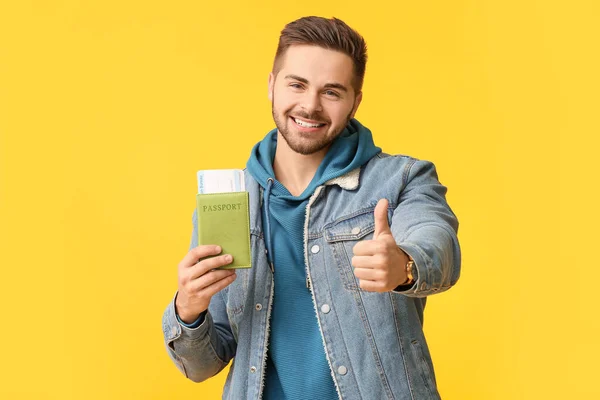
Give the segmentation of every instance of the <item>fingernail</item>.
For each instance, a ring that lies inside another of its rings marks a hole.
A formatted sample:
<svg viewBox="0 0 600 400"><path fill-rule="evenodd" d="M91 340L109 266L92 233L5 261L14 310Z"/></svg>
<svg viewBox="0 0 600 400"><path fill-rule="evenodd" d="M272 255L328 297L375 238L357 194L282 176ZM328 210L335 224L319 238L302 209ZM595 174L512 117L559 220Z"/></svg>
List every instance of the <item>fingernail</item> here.
<svg viewBox="0 0 600 400"><path fill-rule="evenodd" d="M227 262L231 262L232 260L232 256L230 255L226 255L225 257L225 261Z"/></svg>
<svg viewBox="0 0 600 400"><path fill-rule="evenodd" d="M216 252L221 252L221 250L222 250L220 246L216 246L215 249Z"/></svg>

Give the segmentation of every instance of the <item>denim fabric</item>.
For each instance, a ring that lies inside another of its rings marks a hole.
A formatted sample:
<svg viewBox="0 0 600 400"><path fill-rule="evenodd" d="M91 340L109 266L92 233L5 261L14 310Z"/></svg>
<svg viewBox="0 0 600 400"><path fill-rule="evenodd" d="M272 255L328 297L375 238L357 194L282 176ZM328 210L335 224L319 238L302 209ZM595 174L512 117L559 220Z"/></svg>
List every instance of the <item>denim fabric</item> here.
<svg viewBox="0 0 600 400"><path fill-rule="evenodd" d="M422 329L426 297L447 290L458 281L460 270L460 250L457 237L458 221L445 200L446 188L440 184L433 163L404 156L391 156L379 153L360 169L354 170L317 188L307 205L304 236L304 260L321 337L336 389L341 399L401 399L424 400L439 399L432 361ZM180 371L191 380L199 382L212 377L232 362L223 393L223 399L262 399L269 330L269 320L273 295L273 276L267 263L261 216L262 190L246 171L246 186L250 196L250 224L253 267L247 270L238 270L236 281L213 297L204 321L197 328L188 328L177 322L173 298L163 314L163 333L168 354ZM371 293L360 289L351 264L352 248L358 241L371 239L374 231L373 209L381 197L389 200L388 217L396 243L415 260L415 284L403 292ZM192 244L196 243L197 228L194 224Z"/></svg>

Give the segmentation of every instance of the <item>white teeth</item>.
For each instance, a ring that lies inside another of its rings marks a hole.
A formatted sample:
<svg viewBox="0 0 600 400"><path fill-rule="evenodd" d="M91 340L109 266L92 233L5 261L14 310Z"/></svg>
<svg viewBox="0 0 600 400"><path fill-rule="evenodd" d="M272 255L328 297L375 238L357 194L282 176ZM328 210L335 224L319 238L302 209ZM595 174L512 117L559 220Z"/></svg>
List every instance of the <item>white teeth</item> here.
<svg viewBox="0 0 600 400"><path fill-rule="evenodd" d="M299 119L293 118L295 122L299 125L303 127L312 128L316 128L324 124L311 124L307 122L303 121Z"/></svg>

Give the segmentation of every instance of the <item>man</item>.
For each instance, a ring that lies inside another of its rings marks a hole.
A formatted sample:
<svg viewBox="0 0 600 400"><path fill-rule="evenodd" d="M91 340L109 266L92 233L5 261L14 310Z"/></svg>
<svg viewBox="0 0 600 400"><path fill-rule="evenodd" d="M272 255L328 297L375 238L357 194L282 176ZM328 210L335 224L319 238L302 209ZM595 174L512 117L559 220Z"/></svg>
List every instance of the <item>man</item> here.
<svg viewBox="0 0 600 400"><path fill-rule="evenodd" d="M365 40L341 20L309 17L289 23L282 32L269 81L269 96L276 128L253 148L245 173L250 202L252 269L234 271L215 269L231 262L231 255L223 254L217 243L197 246L197 228L194 224L191 249L178 266L178 292L164 313L163 324L166 347L174 363L191 380L199 382L214 376L233 360L222 397L228 399L439 399L431 360L422 327L426 296L448 290L459 278L460 251L456 234L458 223L445 200L446 188L438 182L433 164L405 156L389 156L374 145L370 131L353 118L362 100L362 86L367 58Z"/></svg>

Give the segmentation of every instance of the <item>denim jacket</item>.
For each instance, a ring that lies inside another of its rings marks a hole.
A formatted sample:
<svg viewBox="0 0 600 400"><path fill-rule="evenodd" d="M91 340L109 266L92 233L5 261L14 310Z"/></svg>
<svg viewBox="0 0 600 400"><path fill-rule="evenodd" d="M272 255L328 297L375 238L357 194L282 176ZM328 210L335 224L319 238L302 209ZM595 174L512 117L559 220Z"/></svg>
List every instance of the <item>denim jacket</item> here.
<svg viewBox="0 0 600 400"><path fill-rule="evenodd" d="M307 204L304 228L304 251L307 287L311 294L324 349L339 399L399 399L424 400L439 399L433 366L422 328L426 297L447 290L457 282L460 272L460 249L457 237L458 221L445 200L446 188L440 184L433 163L404 156L395 156L379 153L363 166L317 188ZM217 374L232 361L223 392L223 399L261 399L264 385L270 314L273 298L273 276L267 261L261 218L262 188L245 170L246 189L249 193L252 268L237 270L237 280L213 297L202 324L195 328L185 327L177 321L173 299L165 310L162 321L165 344L170 358L185 376L195 382L201 382ZM398 246L414 259L413 274L416 282L410 287L384 293L367 292L360 289L351 264L352 248L358 241L372 238L374 230L374 207L381 198L388 198L388 220ZM194 218L192 246L197 242L197 226Z"/></svg>

